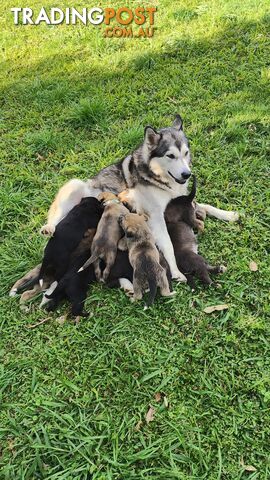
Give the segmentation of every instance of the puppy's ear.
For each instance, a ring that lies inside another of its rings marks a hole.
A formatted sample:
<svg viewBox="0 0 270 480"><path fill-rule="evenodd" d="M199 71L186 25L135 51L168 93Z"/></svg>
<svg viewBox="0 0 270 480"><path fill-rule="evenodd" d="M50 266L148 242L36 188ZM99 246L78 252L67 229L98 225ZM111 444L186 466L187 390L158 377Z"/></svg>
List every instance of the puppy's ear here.
<svg viewBox="0 0 270 480"><path fill-rule="evenodd" d="M178 114L177 114L173 123L172 127L178 130L183 130L183 122L181 116Z"/></svg>
<svg viewBox="0 0 270 480"><path fill-rule="evenodd" d="M120 214L119 219L118 217L118 222L121 227L122 227L123 221L126 215L124 214Z"/></svg>
<svg viewBox="0 0 270 480"><path fill-rule="evenodd" d="M161 137L161 136L154 128L150 126L146 126L144 132L144 140L148 147L151 149L155 148L158 144Z"/></svg>

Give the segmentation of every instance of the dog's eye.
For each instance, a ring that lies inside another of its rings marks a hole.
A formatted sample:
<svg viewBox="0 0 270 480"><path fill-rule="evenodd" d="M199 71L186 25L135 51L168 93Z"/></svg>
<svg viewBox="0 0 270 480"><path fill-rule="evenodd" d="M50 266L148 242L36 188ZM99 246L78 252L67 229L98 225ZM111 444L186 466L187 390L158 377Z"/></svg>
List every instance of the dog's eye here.
<svg viewBox="0 0 270 480"><path fill-rule="evenodd" d="M186 151L185 154L185 156L187 156L189 152L190 151Z"/></svg>
<svg viewBox="0 0 270 480"><path fill-rule="evenodd" d="M175 155L173 154L167 154L167 157L171 159L175 159Z"/></svg>

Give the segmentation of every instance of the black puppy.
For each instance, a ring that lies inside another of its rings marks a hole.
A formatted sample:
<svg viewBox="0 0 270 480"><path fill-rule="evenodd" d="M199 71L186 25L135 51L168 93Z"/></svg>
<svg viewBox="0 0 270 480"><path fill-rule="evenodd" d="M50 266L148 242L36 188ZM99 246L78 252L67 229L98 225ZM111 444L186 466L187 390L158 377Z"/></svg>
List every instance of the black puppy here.
<svg viewBox="0 0 270 480"><path fill-rule="evenodd" d="M54 290L51 294L45 294L45 298L51 300L46 304L46 308L49 312L55 310L61 301L65 299L69 300L71 304L71 311L73 316L85 316L89 315L84 310L84 305L89 285L96 280L93 264L90 264L85 270L78 272L79 267L88 259L91 253L91 242L82 240L77 249L73 254L67 270ZM119 279L124 278L132 282L133 274L133 270L128 259L128 252L118 250L115 262L111 269L109 276L106 283L111 288L121 286ZM100 267L101 267L101 272L106 266L105 262L102 259Z"/></svg>
<svg viewBox="0 0 270 480"><path fill-rule="evenodd" d="M195 213L195 208L193 202L196 192L196 179L194 175L192 188L190 194L186 196L182 196L175 199L170 202L165 212L165 218L168 230L173 246L177 265L180 271L186 275L188 284L193 288L195 287L194 280L195 275L205 284L210 285L212 282L209 273L215 274L224 272L227 268L221 265L215 266L209 265L205 259L198 253L198 247L196 238L193 229L202 230L204 225L202 221L197 219Z"/></svg>
<svg viewBox="0 0 270 480"><path fill-rule="evenodd" d="M48 276L53 277L57 282L61 279L67 270L69 263L71 254L76 248L83 237L85 232L89 229L96 229L103 212L103 209L99 201L93 197L86 197L81 200L80 204L76 205L68 214L65 218L60 221L56 228L54 235L49 241L46 246L42 263L39 275L39 280L41 285L43 284L43 280Z"/></svg>
<svg viewBox="0 0 270 480"><path fill-rule="evenodd" d="M75 251L71 254L69 263L65 273L51 294L44 293L45 299L50 299L45 308L49 311L55 310L61 301L65 299L69 300L71 304L71 311L73 316L85 316L88 314L84 310L84 303L86 298L89 285L94 282L96 278L95 275L93 265L91 265L82 272L78 273L81 263L86 261L91 253L91 247L94 235L95 235L96 229L88 229Z"/></svg>

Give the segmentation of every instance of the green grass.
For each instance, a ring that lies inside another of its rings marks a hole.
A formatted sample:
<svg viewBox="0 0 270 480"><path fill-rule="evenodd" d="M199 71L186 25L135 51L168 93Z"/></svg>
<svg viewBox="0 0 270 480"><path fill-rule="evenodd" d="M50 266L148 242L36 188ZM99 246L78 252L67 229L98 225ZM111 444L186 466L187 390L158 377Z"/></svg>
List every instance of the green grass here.
<svg viewBox="0 0 270 480"><path fill-rule="evenodd" d="M269 167L269 3L265 0L235 0L199 2L159 0L155 36L151 39L105 39L99 28L78 26L40 27L13 26L9 8L15 6L8 0L1 1L0 135L1 179L0 203L1 207L1 349L0 479L8 480L114 480L118 479L185 480L268 480L270 476L269 439L270 432L269 317ZM73 177L86 178L128 153L142 138L144 125L150 124L159 127L170 124L176 111L183 116L193 155L193 169L199 180L198 198L223 208L239 210L244 215L240 224L226 224L208 219L205 233L200 239L200 250L210 261L226 263L229 271L218 280L219 287L199 288L194 295L186 286L178 285L176 301L159 300L149 312L130 304L122 292L94 286L86 303L91 317L76 325L69 321L60 326L55 320L66 310L65 305L46 323L32 330L25 327L47 316L34 301L28 314L20 310L17 298L8 298L8 291L13 282L40 260L45 241L37 234L58 187ZM228 302L230 310L209 315L203 313L204 306ZM153 421L147 426L144 419L150 404L157 410ZM169 407L155 400L155 392L162 392L169 401ZM259 269L256 273L249 270L250 259L257 262ZM45 2L34 0L30 6L38 10ZM257 471L246 472L241 461L246 465L253 465ZM141 419L143 423L139 431L135 427ZM128 0L125 5L138 5Z"/></svg>

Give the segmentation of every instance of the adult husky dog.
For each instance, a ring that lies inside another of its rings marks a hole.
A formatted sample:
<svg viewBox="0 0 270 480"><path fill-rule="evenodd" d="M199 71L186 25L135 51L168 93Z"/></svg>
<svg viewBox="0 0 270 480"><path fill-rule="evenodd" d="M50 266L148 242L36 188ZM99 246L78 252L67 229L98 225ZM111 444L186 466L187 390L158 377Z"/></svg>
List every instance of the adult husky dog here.
<svg viewBox="0 0 270 480"><path fill-rule="evenodd" d="M129 155L121 161L103 169L94 177L86 182L76 179L71 180L60 189L49 211L47 224L42 227L41 233L45 235L53 235L56 226L59 222L83 197L96 196L103 191L110 191L117 194L129 188L138 213L144 212L149 215L149 224L158 247L163 253L170 267L172 277L184 281L185 277L180 272L176 264L173 247L168 233L163 215L167 205L172 199L187 194L187 182L191 174L191 156L188 141L184 133L181 115L177 115L171 127L163 128L157 131L149 126L145 128L143 143ZM234 221L238 219L238 215L234 212L227 212L202 203L199 207L202 213L227 221Z"/></svg>

